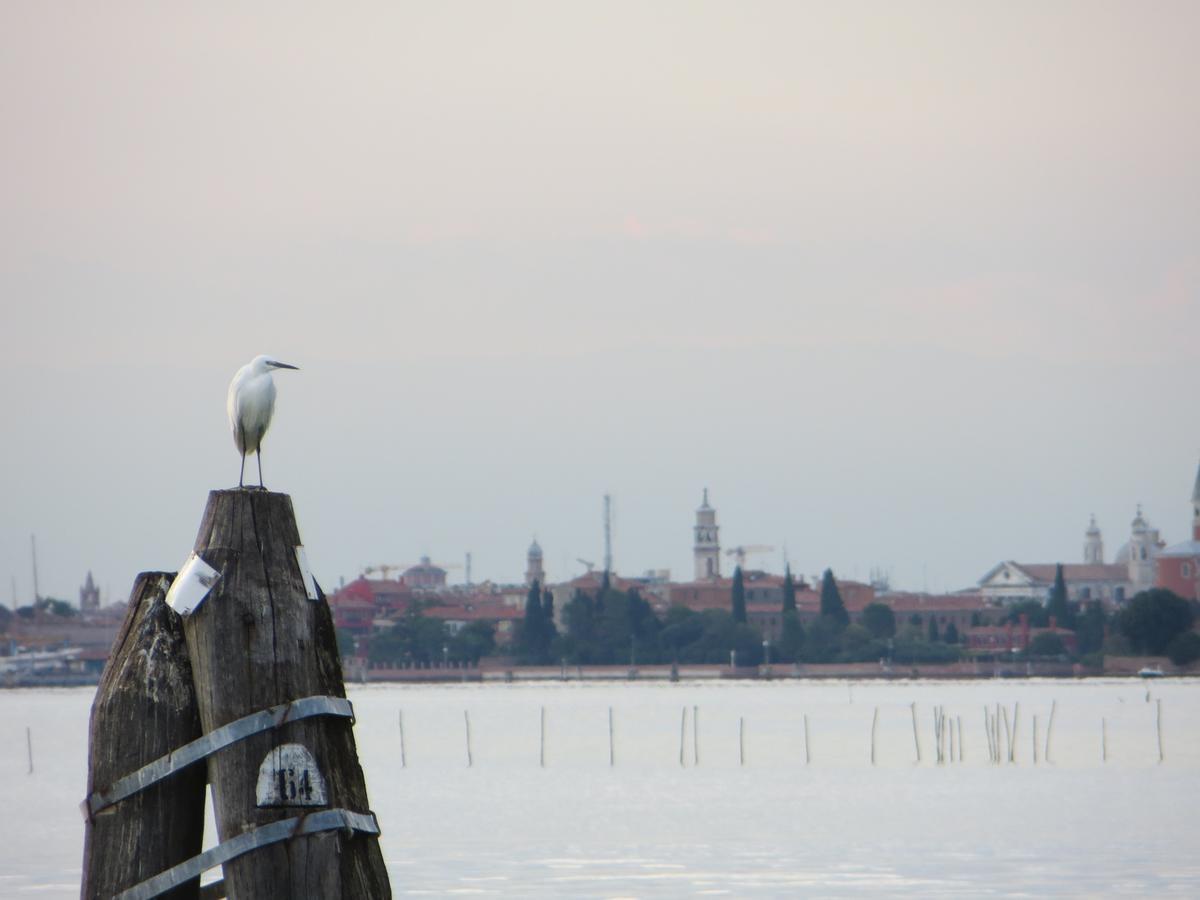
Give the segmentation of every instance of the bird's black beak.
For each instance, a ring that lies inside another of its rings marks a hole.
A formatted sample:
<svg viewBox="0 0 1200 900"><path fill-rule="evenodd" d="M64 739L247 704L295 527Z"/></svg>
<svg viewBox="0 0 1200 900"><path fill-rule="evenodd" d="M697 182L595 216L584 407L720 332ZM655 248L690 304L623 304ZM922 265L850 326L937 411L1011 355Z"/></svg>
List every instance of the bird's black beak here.
<svg viewBox="0 0 1200 900"><path fill-rule="evenodd" d="M273 368L285 369L298 370L298 367L290 364L272 360L268 360L267 365Z"/></svg>

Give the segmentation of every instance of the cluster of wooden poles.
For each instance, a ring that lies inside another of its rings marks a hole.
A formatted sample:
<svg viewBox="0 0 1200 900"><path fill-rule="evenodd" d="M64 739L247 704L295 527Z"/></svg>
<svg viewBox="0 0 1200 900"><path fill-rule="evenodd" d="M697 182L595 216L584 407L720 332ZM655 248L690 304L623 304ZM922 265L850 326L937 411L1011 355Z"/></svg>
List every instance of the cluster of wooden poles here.
<svg viewBox="0 0 1200 900"><path fill-rule="evenodd" d="M1017 744L1020 704L1015 702L1010 716L1007 707L1001 704L983 707L984 721L989 764L1017 763ZM937 765L965 761L965 744L961 715L948 716L945 706L937 705L932 708L935 760ZM1043 739L1039 739L1039 719L1035 713L1032 717L1032 762L1037 765L1040 761L1051 762L1051 744L1057 701L1053 699ZM691 765L698 766L700 762L699 706L693 705L690 709L692 740ZM684 705L681 710L678 760L681 767L688 766L687 742L689 707ZM917 703L910 704L916 764L922 762ZM546 767L546 707L540 706L539 767ZM470 712L463 709L466 762L468 767L473 766ZM610 766L615 766L614 714L611 705L608 709L608 757ZM1156 727L1159 763L1165 760L1162 731L1162 702L1160 698L1157 703ZM870 737L870 762L876 765L876 740L880 708L876 706L873 714ZM738 742L739 766L746 763L745 718L738 717ZM407 767L403 711L398 712L401 767ZM806 765L811 763L809 716L803 713L804 752ZM1107 736L1107 719L1101 718L1101 758L1105 763L1108 759ZM32 753L29 766L32 772Z"/></svg>

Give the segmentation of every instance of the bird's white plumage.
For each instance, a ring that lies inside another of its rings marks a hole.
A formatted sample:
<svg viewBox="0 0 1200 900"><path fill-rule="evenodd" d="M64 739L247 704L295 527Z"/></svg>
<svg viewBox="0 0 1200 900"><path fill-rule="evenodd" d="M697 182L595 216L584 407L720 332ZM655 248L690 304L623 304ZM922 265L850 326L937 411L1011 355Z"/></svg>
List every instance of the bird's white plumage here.
<svg viewBox="0 0 1200 900"><path fill-rule="evenodd" d="M272 369L293 369L297 367L276 361L265 355L260 355L238 370L230 383L227 398L227 414L235 445L243 457L248 454L260 453L262 440L270 424L274 408L276 390L271 374ZM261 485L261 465L260 461L260 481Z"/></svg>

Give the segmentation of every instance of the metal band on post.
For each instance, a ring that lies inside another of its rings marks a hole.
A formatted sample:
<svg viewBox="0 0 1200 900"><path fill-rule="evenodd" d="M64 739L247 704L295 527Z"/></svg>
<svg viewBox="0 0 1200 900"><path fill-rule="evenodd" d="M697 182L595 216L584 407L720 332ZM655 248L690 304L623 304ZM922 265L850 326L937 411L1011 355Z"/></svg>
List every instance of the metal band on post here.
<svg viewBox="0 0 1200 900"><path fill-rule="evenodd" d="M90 816L203 759L232 744L251 736L283 725L288 722L323 715L353 719L353 710L350 701L344 698L325 696L311 696L269 708L236 720L203 736L152 762L119 780L107 790L94 792L84 803L85 816Z"/></svg>
<svg viewBox="0 0 1200 900"><path fill-rule="evenodd" d="M251 851L301 835L344 829L372 835L381 833L374 813L358 813L343 809L332 809L275 822L244 833L130 888L117 896L116 900L150 900L198 876L205 871Z"/></svg>

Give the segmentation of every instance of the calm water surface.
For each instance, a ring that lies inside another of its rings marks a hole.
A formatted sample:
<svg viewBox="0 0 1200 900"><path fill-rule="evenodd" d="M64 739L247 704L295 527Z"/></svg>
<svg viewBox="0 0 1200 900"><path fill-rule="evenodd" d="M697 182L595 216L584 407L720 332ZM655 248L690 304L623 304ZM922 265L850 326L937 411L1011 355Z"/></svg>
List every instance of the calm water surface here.
<svg viewBox="0 0 1200 900"><path fill-rule="evenodd" d="M899 897L1200 895L1194 813L1200 790L1200 680L1034 681L965 682L819 682L550 685L371 686L352 689L358 743L395 895L528 897L853 896L868 893ZM6 802L0 815L0 897L78 897L83 831L78 805L85 789L89 689L0 691L0 770ZM1015 761L998 766L989 762L984 707L994 713L998 703L1007 711ZM955 724L955 758L938 765L934 745L934 706ZM545 767L539 764L542 708L546 719ZM472 764L467 766L465 711L470 715ZM25 727L33 739L34 771L29 775ZM609 764L609 708L613 719L613 766ZM1047 764L1046 727L1055 704ZM913 743L914 702L921 760ZM405 724L402 762L399 720Z"/></svg>

